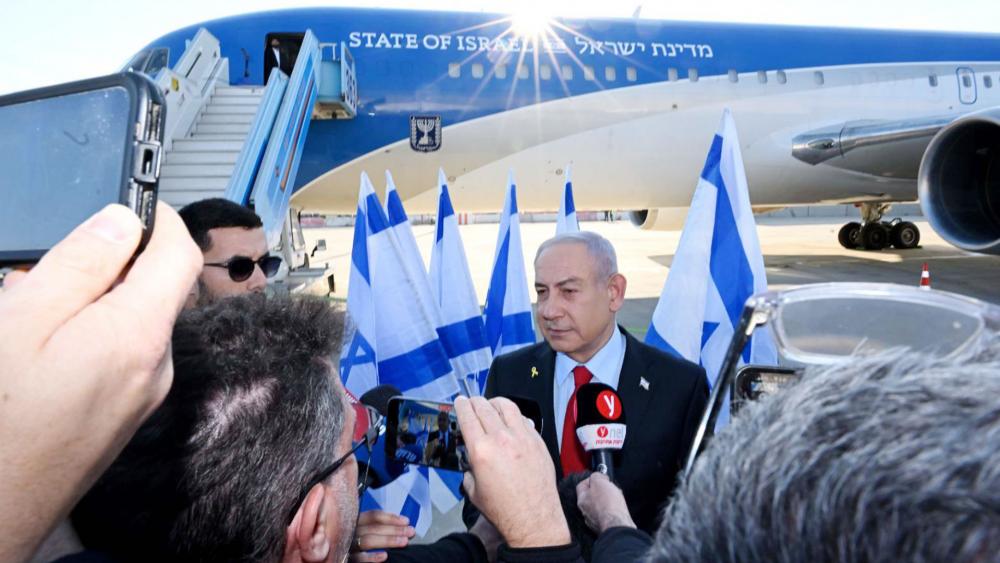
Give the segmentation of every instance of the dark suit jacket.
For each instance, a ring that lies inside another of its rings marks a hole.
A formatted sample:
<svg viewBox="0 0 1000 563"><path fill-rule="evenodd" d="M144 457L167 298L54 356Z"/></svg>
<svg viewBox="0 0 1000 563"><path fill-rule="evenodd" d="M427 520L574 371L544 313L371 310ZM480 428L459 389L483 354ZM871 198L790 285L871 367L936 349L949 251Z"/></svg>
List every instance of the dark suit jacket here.
<svg viewBox="0 0 1000 563"><path fill-rule="evenodd" d="M617 391L628 423L624 445L614 464L615 480L622 488L632 516L638 527L652 535L656 532L660 512L671 494L708 399L708 388L704 370L696 364L680 359L640 342L622 329L626 339L626 348ZM563 478L554 421L553 382L556 353L544 342L496 357L491 365L484 396L519 396L536 400L541 407L543 422L542 436L555 465L558 479ZM640 385L640 377L648 381L648 390Z"/></svg>

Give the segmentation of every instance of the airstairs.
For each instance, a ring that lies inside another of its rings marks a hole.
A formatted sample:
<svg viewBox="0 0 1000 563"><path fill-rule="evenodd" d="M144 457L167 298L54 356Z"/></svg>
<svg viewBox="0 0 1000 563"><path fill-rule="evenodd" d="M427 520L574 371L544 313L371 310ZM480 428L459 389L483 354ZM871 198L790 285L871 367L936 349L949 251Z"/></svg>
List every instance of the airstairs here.
<svg viewBox="0 0 1000 563"><path fill-rule="evenodd" d="M320 44L311 31L305 32L291 77L274 68L265 86L231 86L228 60L222 56L219 41L205 29L200 29L172 68L160 68L153 78L164 94L167 107L159 198L177 209L204 198L222 197L253 208L263 221L269 249L285 258L278 282L291 289L309 283L325 273L326 268L311 268L299 222L298 211L289 205L310 122L314 119L348 119L356 116L357 92L353 59L343 43Z"/></svg>

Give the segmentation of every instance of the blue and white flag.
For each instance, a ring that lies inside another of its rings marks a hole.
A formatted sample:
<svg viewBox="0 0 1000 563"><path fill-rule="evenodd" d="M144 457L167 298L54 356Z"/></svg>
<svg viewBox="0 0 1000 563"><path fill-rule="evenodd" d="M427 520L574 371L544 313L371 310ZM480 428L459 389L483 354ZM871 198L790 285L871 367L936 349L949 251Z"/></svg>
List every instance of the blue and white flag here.
<svg viewBox="0 0 1000 563"><path fill-rule="evenodd" d="M570 165L568 163L565 169L565 181L557 221L556 236L568 232L576 232L580 230L575 207L573 196Z"/></svg>
<svg viewBox="0 0 1000 563"><path fill-rule="evenodd" d="M408 218L390 172L386 170L386 180L385 207L391 230L401 246L401 253L406 262L408 274L418 279L427 277L427 272Z"/></svg>
<svg viewBox="0 0 1000 563"><path fill-rule="evenodd" d="M422 266L418 275L410 273L401 243L392 228L366 174L362 173L352 259L352 285L357 278L361 287L348 286L348 314L357 326L366 326L365 339L368 349L355 343L353 334L341 358L341 375L348 389L358 397L370 388L370 378L363 387L353 381L355 367L370 357L377 359L377 384L392 384L408 395L433 400L451 400L458 390L450 362L437 334L437 314ZM364 298L351 300L356 289ZM359 275L354 276L355 267Z"/></svg>
<svg viewBox="0 0 1000 563"><path fill-rule="evenodd" d="M402 240L413 233L398 227L410 226L397 196L391 205L397 221L394 227L378 199L367 175L362 173L352 255L352 274L348 294L348 315L354 327L341 356L341 376L348 390L358 397L376 384L392 384L408 396L439 401L450 401L459 390L450 361L437 333L440 315L431 296L428 280L420 258L407 253ZM409 468L405 474L379 489L366 492L362 502L367 509L375 508L406 515L420 534L426 533L432 518L431 486L426 468Z"/></svg>
<svg viewBox="0 0 1000 563"><path fill-rule="evenodd" d="M484 315L487 340L495 356L535 343L531 304L529 294L519 226L519 218L516 200L516 189L513 172L509 172L505 201L501 219L489 288L487 294Z"/></svg>
<svg viewBox="0 0 1000 563"><path fill-rule="evenodd" d="M748 187L735 124L730 111L725 109L719 131L714 138L692 201L675 255L646 337L646 343L702 365L712 386L718 373L746 301L751 295L767 290L765 270L749 198ZM742 362L777 365L777 354L770 331L756 330L743 353ZM726 409L720 416L719 423L723 425L728 418L728 401Z"/></svg>
<svg viewBox="0 0 1000 563"><path fill-rule="evenodd" d="M444 171L439 169L439 201L435 241L431 255L429 275L432 293L441 313L443 323L438 332L458 376L465 379L472 394L481 394L492 359L492 350L487 342L484 321L459 232L457 220L451 201Z"/></svg>

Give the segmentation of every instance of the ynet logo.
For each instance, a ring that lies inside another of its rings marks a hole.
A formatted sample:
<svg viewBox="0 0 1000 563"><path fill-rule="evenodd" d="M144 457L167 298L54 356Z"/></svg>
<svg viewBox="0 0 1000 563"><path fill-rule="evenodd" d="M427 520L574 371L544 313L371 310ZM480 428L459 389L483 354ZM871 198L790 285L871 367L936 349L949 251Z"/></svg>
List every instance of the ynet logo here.
<svg viewBox="0 0 1000 563"><path fill-rule="evenodd" d="M602 425L597 430L597 436L600 438L605 438L607 437L609 432L607 427Z"/></svg>
<svg viewBox="0 0 1000 563"><path fill-rule="evenodd" d="M597 398L597 408L599 413L607 420L613 421L620 418L622 411L621 402L618 396L613 392L609 390L605 390L600 393Z"/></svg>

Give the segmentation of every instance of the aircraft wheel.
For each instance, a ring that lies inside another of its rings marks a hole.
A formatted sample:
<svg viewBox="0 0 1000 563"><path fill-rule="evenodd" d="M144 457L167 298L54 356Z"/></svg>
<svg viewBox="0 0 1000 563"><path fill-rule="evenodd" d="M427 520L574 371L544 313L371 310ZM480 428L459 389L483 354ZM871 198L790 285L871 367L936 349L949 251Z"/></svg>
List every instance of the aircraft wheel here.
<svg viewBox="0 0 1000 563"><path fill-rule="evenodd" d="M851 249L857 249L860 245L861 224L856 222L849 222L842 227L838 234L838 241L844 248Z"/></svg>
<svg viewBox="0 0 1000 563"><path fill-rule="evenodd" d="M920 232L917 226L913 223L904 221L898 223L893 226L890 232L890 240L893 246L899 249L912 249L918 246L920 239Z"/></svg>
<svg viewBox="0 0 1000 563"><path fill-rule="evenodd" d="M889 231L885 226L880 223L870 223L863 226L860 233L861 242L864 248L868 250L883 250L889 243Z"/></svg>

